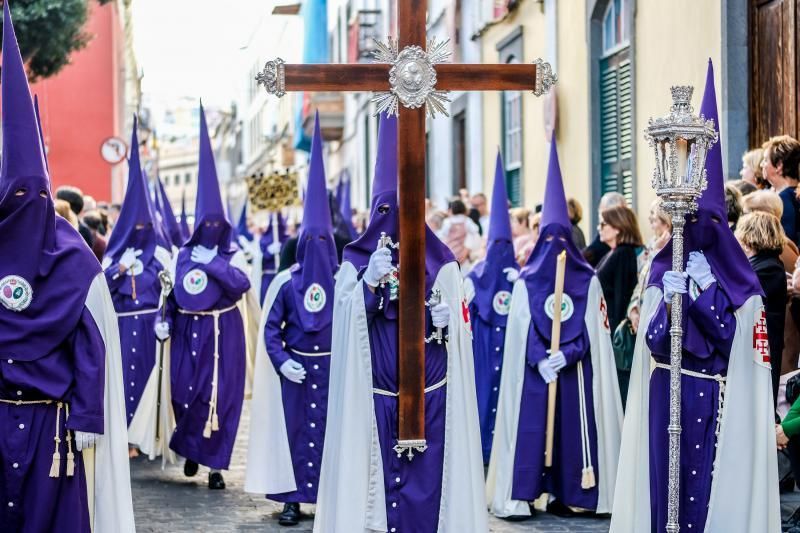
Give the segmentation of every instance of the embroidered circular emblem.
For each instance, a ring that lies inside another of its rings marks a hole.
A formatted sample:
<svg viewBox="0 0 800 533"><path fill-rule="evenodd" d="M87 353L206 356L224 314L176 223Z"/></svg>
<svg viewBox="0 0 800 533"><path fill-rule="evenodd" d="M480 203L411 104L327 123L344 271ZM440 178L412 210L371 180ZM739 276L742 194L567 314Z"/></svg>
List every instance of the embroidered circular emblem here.
<svg viewBox="0 0 800 533"><path fill-rule="evenodd" d="M497 292L494 296L493 301L493 308L496 314L504 316L508 314L510 309L511 295L509 291L502 290Z"/></svg>
<svg viewBox="0 0 800 533"><path fill-rule="evenodd" d="M304 306L307 311L313 313L321 311L324 307L326 303L326 294L323 288L318 283L313 283L306 290L304 298Z"/></svg>
<svg viewBox="0 0 800 533"><path fill-rule="evenodd" d="M574 306L572 301L568 294L564 293L562 295L561 318L562 322L568 320L573 314L574 310ZM554 316L554 305L555 295L551 294L546 300L544 306L546 315L552 320Z"/></svg>
<svg viewBox="0 0 800 533"><path fill-rule="evenodd" d="M191 295L196 295L202 293L208 285L208 278L206 272L199 269L193 269L186 274L183 279L183 287L186 292Z"/></svg>
<svg viewBox="0 0 800 533"><path fill-rule="evenodd" d="M142 274L144 267L143 263L140 259L136 259L131 269L127 270L126 274L129 276L138 275Z"/></svg>
<svg viewBox="0 0 800 533"><path fill-rule="evenodd" d="M33 291L29 283L22 277L13 275L9 275L0 280L0 302L2 302L3 306L12 311L18 312L22 311L28 307L32 300Z"/></svg>

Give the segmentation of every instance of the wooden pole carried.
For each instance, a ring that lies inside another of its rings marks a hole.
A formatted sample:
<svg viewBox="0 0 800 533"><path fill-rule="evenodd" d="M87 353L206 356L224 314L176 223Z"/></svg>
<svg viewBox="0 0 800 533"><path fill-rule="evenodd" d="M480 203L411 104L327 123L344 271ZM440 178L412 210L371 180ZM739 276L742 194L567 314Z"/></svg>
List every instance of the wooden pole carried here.
<svg viewBox="0 0 800 533"><path fill-rule="evenodd" d="M562 251L557 258L556 278L555 283L551 336L550 351L551 355L559 351L560 347L560 339L563 291L565 274L566 256L566 252ZM557 378L548 385L548 405L546 427L546 435L545 468L552 467L553 457L554 427L557 396Z"/></svg>

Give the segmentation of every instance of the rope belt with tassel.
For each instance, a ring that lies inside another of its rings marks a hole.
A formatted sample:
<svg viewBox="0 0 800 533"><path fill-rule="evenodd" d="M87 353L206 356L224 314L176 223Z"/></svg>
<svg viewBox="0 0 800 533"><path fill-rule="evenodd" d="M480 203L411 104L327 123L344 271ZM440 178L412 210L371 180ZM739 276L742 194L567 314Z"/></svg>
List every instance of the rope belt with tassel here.
<svg viewBox="0 0 800 533"><path fill-rule="evenodd" d="M144 309L135 311L123 312L117 312L117 317L128 317L133 316L153 314L160 311L159 307L154 309Z"/></svg>
<svg viewBox="0 0 800 533"><path fill-rule="evenodd" d="M69 419L69 404L60 401L48 400L14 400L0 399L0 403L19 406L30 405L49 405L55 403L57 408L56 425L54 440L55 444L55 449L53 454L49 477L54 478L60 477L61 458L60 447L61 440L60 433L60 418L62 409L65 410L65 420ZM72 448L72 435L70 430L65 429L65 438L67 445L67 451L66 458L67 462L66 471L66 476L70 477L74 476L75 466L75 460Z"/></svg>
<svg viewBox="0 0 800 533"><path fill-rule="evenodd" d="M692 377L714 381L716 381L719 385L719 389L717 401L717 419L715 432L715 436L719 437L722 416L724 404L724 397L727 377L719 374L711 375L706 374L681 368L681 374ZM669 371L671 366L661 363L656 363L655 367Z"/></svg>
<svg viewBox="0 0 800 533"><path fill-rule="evenodd" d="M592 463L588 420L586 402L585 384L582 361L578 361L577 368L579 399L580 424L581 430L582 456L582 476L581 485L582 489L587 490L596 486L596 478Z"/></svg>
<svg viewBox="0 0 800 533"><path fill-rule="evenodd" d="M212 378L212 387L209 405L209 411L203 433L203 438L210 438L213 431L219 431L219 422L217 410L219 367L219 338L220 334L219 323L219 317L223 314L238 308L236 304L223 309L208 311L191 311L182 309L178 309L179 313L187 315L208 316L212 316L214 325L214 362Z"/></svg>

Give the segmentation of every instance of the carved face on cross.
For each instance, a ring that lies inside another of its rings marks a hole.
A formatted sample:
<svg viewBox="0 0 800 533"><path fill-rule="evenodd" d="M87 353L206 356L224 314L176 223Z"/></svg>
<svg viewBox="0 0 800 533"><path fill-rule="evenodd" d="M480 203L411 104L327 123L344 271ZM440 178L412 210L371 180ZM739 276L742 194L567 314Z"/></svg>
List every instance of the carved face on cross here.
<svg viewBox="0 0 800 533"><path fill-rule="evenodd" d="M376 57L384 63L335 65L289 65L279 59L268 62L256 79L272 94L280 96L286 91L366 91L375 93L376 111L399 115L398 170L400 241L404 244L400 249L400 285L404 288L400 300L399 329L399 447L420 450L425 448L424 405L425 265L425 141L426 115L447 114L447 91L501 90L532 91L538 96L547 92L556 80L548 64L538 60L533 64L444 64L450 55L446 42L426 41L427 0L404 0L397 2L398 40L378 44Z"/></svg>

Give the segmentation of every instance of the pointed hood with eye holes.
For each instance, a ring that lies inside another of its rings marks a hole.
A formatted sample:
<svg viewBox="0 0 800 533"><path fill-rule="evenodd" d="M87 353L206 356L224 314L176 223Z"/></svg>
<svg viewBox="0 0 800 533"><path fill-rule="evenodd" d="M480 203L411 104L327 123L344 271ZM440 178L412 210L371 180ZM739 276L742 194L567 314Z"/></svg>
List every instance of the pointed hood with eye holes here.
<svg viewBox="0 0 800 533"><path fill-rule="evenodd" d="M182 193L181 208L181 218L179 224L180 224L181 238L181 245L189 239L192 233L190 229L188 224L188 220L186 210L186 206L185 189Z"/></svg>
<svg viewBox="0 0 800 533"><path fill-rule="evenodd" d="M594 272L574 243L571 236L571 228L555 139L552 140L539 238L526 264L521 271L521 278L525 281L528 292L532 323L541 337L549 340L551 336L552 320L552 302L549 297L554 293L557 258L562 251L566 251L566 258L563 309L561 328L561 342L568 342L578 337L583 332L585 325L585 316L589 287Z"/></svg>
<svg viewBox="0 0 800 533"><path fill-rule="evenodd" d="M380 118L375 173L373 183L370 221L364 233L355 241L346 246L343 253L343 262L349 262L359 271L367 266L372 253L376 250L382 232L392 238L393 242L398 243L399 233L398 184L398 126L396 117L382 114ZM446 263L455 261L453 254L426 225L425 261L426 269L426 294L430 290L438 275L439 271ZM389 305L385 307L385 314L391 318L397 317L396 305ZM392 263L397 265L399 261L398 249L392 251Z"/></svg>
<svg viewBox="0 0 800 533"><path fill-rule="evenodd" d="M162 180L157 176L155 180L157 188L156 192L158 208L164 221L164 224L171 242L174 246L179 247L183 244L184 240L183 234L180 226L176 218L173 210L166 193Z"/></svg>
<svg viewBox="0 0 800 533"><path fill-rule="evenodd" d="M502 309L495 305L497 299L509 298L513 287L503 271L508 268L517 269L513 246L504 169L501 154L498 149L492 197L486 257L474 267L468 276L473 281L475 292L473 303L484 322L497 326L506 326L508 315L498 313L497 309ZM500 291L507 291L507 295Z"/></svg>
<svg viewBox="0 0 800 533"><path fill-rule="evenodd" d="M762 294L761 285L741 247L727 224L721 147L719 140L708 152L705 166L707 174L707 188L699 200L697 212L687 218L684 233L684 266L691 251L701 251L705 256L718 283L737 310L752 296ZM719 133L719 123L714 82L713 64L709 61L705 90L700 111L701 116L714 121L715 127ZM657 286L663 290L663 274L672 269L672 239L654 258L651 268L648 286ZM692 353L699 356L710 353L711 347L699 330L689 323L684 335L684 347ZM684 310L688 306L685 299Z"/></svg>
<svg viewBox="0 0 800 533"><path fill-rule="evenodd" d="M333 234L322 152L322 138L317 114L311 148L307 188L302 222L299 233L296 254L296 264L291 267L291 281L296 310L306 331L317 332L328 326L332 322L334 284L334 275L338 267L338 259Z"/></svg>
<svg viewBox="0 0 800 533"><path fill-rule="evenodd" d="M0 264L0 353L21 361L31 361L49 354L70 336L80 320L89 288L93 280L101 271L100 265L81 237L65 219L56 216L36 116L24 66L14 32L8 2L3 5L4 14L1 81L2 101L3 156L0 171Z"/></svg>
<svg viewBox="0 0 800 533"><path fill-rule="evenodd" d="M232 228L225 215L204 109L200 104L199 164L198 173L194 231L190 239L185 242L178 254L176 270L176 281L173 293L180 308L195 311L212 309L224 294L224 288L209 276L204 289L197 293L188 292L183 282L195 270L204 271L205 266L191 261L192 248L199 245L209 249L217 247L218 258L230 262L237 249L231 246Z"/></svg>
<svg viewBox="0 0 800 533"><path fill-rule="evenodd" d="M149 192L140 163L138 137L138 121L134 115L131 142L131 154L128 163L128 181L119 216L116 224L110 236L105 255L116 263L127 248L131 247L137 250L142 250L142 255L138 258L144 265L148 265L154 254L156 246L160 244L159 240L157 224L152 212L148 196Z"/></svg>

